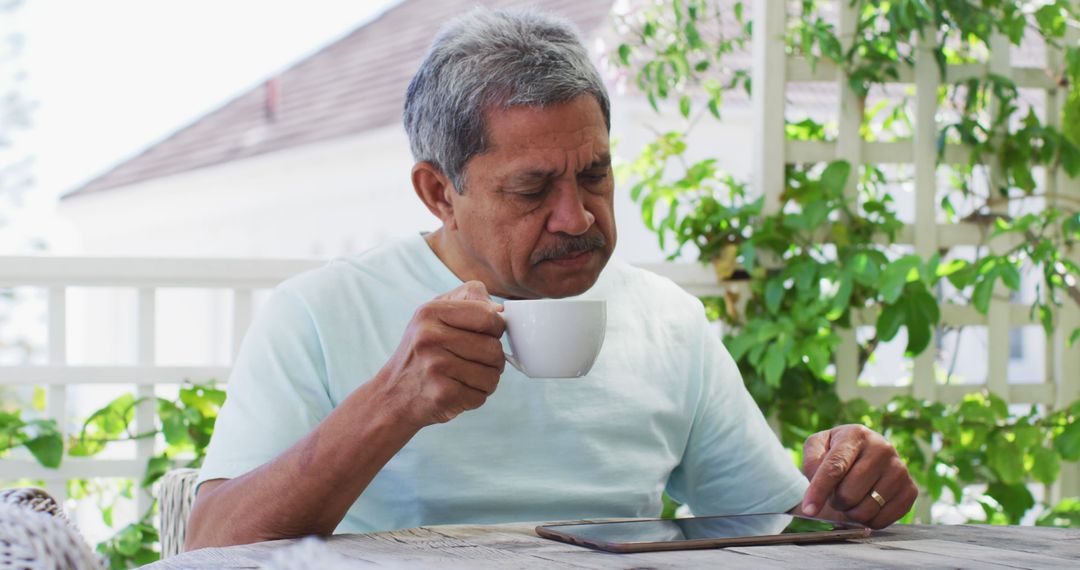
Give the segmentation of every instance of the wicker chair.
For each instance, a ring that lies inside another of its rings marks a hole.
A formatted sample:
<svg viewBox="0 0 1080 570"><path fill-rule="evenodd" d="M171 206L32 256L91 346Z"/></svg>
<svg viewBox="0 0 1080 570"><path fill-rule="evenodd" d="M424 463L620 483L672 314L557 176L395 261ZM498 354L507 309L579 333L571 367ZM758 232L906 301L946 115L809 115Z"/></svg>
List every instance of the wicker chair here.
<svg viewBox="0 0 1080 570"><path fill-rule="evenodd" d="M195 499L196 482L198 474L198 469L183 468L169 471L161 478L158 497L159 502L161 553L162 559L177 555L183 551L188 519Z"/></svg>
<svg viewBox="0 0 1080 570"><path fill-rule="evenodd" d="M84 570L104 570L104 564L91 550L73 524L63 516L61 506L47 493L41 489L22 488L0 491L0 570Z"/></svg>

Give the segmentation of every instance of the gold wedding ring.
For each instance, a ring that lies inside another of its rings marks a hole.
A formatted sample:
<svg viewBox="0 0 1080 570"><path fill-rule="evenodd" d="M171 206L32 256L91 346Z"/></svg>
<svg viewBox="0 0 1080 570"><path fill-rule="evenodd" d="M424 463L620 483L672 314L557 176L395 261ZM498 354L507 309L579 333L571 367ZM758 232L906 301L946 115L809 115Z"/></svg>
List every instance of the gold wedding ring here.
<svg viewBox="0 0 1080 570"><path fill-rule="evenodd" d="M874 501L878 503L880 507L884 507L887 501L884 497L875 490L871 490L869 495Z"/></svg>

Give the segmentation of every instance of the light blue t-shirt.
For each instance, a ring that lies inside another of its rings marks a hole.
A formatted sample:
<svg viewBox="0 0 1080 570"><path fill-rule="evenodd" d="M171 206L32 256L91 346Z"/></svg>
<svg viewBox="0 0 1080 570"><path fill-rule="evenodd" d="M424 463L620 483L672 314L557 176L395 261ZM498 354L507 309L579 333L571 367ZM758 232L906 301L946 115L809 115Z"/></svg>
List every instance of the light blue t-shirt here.
<svg viewBox="0 0 1080 570"><path fill-rule="evenodd" d="M583 297L607 300L606 340L590 374L578 379L531 379L507 365L495 392L481 408L463 413L448 423L424 427L376 476L338 525L336 532L368 532L435 524L658 516L664 489L699 515L787 511L800 501L808 483L777 440L742 383L737 367L708 323L699 301L665 278L612 259L597 282ZM227 387L228 398L220 414L199 480L239 477L274 458L315 427L358 386L375 375L397 347L409 320L420 305L462 284L418 234L300 275L280 284L247 333Z"/></svg>

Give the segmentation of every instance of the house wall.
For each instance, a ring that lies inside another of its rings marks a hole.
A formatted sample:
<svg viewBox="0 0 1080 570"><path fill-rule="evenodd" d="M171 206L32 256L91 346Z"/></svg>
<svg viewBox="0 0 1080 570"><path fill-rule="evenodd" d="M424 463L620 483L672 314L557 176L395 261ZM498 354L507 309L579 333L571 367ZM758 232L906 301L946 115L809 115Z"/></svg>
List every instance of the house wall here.
<svg viewBox="0 0 1080 570"><path fill-rule="evenodd" d="M403 129L397 124L360 135L299 147L64 200L58 210L75 235L72 255L137 256L324 258L366 250L386 240L438 228L438 222L413 193L409 178L412 161ZM229 364L232 351L223 309L232 301L222 292L177 290L158 293L159 325L156 355L161 364ZM131 291L83 289L69 294L73 323L67 351L72 362L103 364L134 362L135 296ZM726 167L742 179L749 177L751 125L748 108L728 111L722 128L706 122L693 132L691 150L723 158ZM646 104L628 97L615 97L612 135L617 159L631 160L656 132L679 128L677 121L660 119ZM617 257L633 263L661 261L666 256L642 222L638 205L631 201L625 183L616 190Z"/></svg>
<svg viewBox="0 0 1080 570"><path fill-rule="evenodd" d="M360 135L299 147L64 200L60 206L61 216L72 226L77 237L74 254L103 255L250 257L327 257L366 250L389 238L437 228L439 224L414 195L409 179L412 161L403 129L397 124ZM612 135L617 156L629 161L652 136L652 130L674 129L679 125L666 123L638 101L616 99ZM747 112L733 112L721 128L698 129L692 148L705 149L727 159L728 167L739 176L748 177L750 125ZM638 206L630 201L626 188L620 188L615 198L619 241L616 256L631 262L657 261L664 257L653 235L642 225Z"/></svg>

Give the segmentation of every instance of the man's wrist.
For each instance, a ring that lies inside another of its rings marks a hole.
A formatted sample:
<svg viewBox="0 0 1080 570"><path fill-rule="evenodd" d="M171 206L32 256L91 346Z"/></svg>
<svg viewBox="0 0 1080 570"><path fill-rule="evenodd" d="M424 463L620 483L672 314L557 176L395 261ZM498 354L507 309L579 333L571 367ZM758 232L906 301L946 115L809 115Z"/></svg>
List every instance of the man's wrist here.
<svg viewBox="0 0 1080 570"><path fill-rule="evenodd" d="M405 443L414 436L423 427L409 417L412 411L406 398L395 389L385 371L381 371L355 390L342 403L352 409L352 417L365 418L364 423L378 433L389 435L394 439L402 438Z"/></svg>

